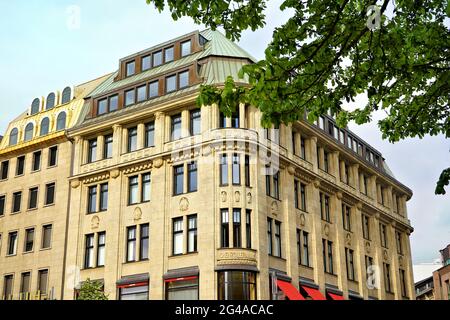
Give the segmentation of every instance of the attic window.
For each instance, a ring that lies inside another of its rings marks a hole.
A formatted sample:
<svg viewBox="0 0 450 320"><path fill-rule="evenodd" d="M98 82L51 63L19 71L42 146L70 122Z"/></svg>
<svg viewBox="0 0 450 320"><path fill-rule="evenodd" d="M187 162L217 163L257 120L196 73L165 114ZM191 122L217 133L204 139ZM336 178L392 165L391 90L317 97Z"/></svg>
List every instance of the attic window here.
<svg viewBox="0 0 450 320"><path fill-rule="evenodd" d="M55 104L56 97L54 93L50 93L47 98L46 106L46 110L50 110L50 109L54 108Z"/></svg>
<svg viewBox="0 0 450 320"><path fill-rule="evenodd" d="M37 98L33 100L31 108L31 115L33 115L39 112L40 102L41 101Z"/></svg>
<svg viewBox="0 0 450 320"><path fill-rule="evenodd" d="M166 63L170 62L174 60L174 49L173 47L169 47L164 50L165 52L165 63Z"/></svg>
<svg viewBox="0 0 450 320"><path fill-rule="evenodd" d="M153 67L154 67L158 66L162 64L162 51L158 51L153 54Z"/></svg>
<svg viewBox="0 0 450 320"><path fill-rule="evenodd" d="M134 75L136 70L135 69L135 61L131 61L126 64L126 76L128 77Z"/></svg>
<svg viewBox="0 0 450 320"><path fill-rule="evenodd" d="M142 71L145 71L150 69L151 67L151 56L149 55L142 58Z"/></svg>
<svg viewBox="0 0 450 320"><path fill-rule="evenodd" d="M191 54L191 42L189 39L188 41L181 43L181 56L184 57L190 54Z"/></svg>

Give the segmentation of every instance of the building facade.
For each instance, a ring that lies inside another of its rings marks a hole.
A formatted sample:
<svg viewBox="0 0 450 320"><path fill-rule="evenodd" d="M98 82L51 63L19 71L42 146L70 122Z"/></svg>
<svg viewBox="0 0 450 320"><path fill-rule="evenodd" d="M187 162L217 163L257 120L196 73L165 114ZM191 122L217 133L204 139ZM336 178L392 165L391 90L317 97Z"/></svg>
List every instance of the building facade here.
<svg viewBox="0 0 450 320"><path fill-rule="evenodd" d="M441 250L440 250L443 266L437 270L433 272L433 276L434 294L436 300L450 300L450 245L447 245L447 247Z"/></svg>
<svg viewBox="0 0 450 320"><path fill-rule="evenodd" d="M36 98L26 112L10 123L5 136L0 143L0 267L1 299L62 299L62 288L64 276L64 266L69 196L70 191L68 180L71 168L72 145L66 137L66 129L77 121L84 103L84 97L103 80L99 79L74 87L67 87L61 92L52 92L45 98Z"/></svg>
<svg viewBox="0 0 450 320"><path fill-rule="evenodd" d="M61 285L64 300L76 298L80 285L88 279L101 281L109 299L220 299L415 299L409 236L413 230L408 219L406 202L412 197L412 191L394 178L381 154L349 130L338 128L332 116L324 115L314 125L304 120L277 128L264 129L260 126L261 114L256 107L241 104L229 119L215 105L196 107L196 100L201 84L222 85L230 74L237 83L247 84L237 76L243 65L257 62L250 55L216 31L207 30L186 35L121 59L118 70L87 95L76 124L67 131L67 137L73 144L72 165L67 181L69 197L64 281Z"/></svg>

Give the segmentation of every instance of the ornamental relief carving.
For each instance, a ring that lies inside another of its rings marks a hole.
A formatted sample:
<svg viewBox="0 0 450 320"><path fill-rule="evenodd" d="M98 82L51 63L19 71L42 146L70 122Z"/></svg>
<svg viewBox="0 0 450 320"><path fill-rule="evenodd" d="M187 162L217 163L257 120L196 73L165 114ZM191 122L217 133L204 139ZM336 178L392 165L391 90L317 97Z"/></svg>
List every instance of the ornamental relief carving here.
<svg viewBox="0 0 450 320"><path fill-rule="evenodd" d="M74 189L78 188L80 186L80 182L78 179L76 180L71 181L71 187Z"/></svg>
<svg viewBox="0 0 450 320"><path fill-rule="evenodd" d="M138 207L134 209L133 217L134 221L138 221L142 219L142 214L143 214L141 209Z"/></svg>
<svg viewBox="0 0 450 320"><path fill-rule="evenodd" d="M386 262L388 260L389 256L387 250L383 250L383 258Z"/></svg>
<svg viewBox="0 0 450 320"><path fill-rule="evenodd" d="M278 209L279 211L278 203L275 201L273 201L271 205L271 213L276 216L277 214L278 216Z"/></svg>
<svg viewBox="0 0 450 320"><path fill-rule="evenodd" d="M301 227L304 227L306 223L306 218L304 214L302 214L304 213L300 214L300 222L299 222Z"/></svg>
<svg viewBox="0 0 450 320"><path fill-rule="evenodd" d="M149 162L143 163L141 163L141 164L126 168L123 172L127 175L142 171L147 170L152 168L152 163L150 160Z"/></svg>
<svg viewBox="0 0 450 320"><path fill-rule="evenodd" d="M352 237L350 233L347 233L345 237L345 239L346 245L351 246L352 242Z"/></svg>
<svg viewBox="0 0 450 320"><path fill-rule="evenodd" d="M252 202L252 194L249 192L247 195L247 204L251 204Z"/></svg>
<svg viewBox="0 0 450 320"><path fill-rule="evenodd" d="M370 254L371 252L371 243L368 241L366 241L365 244L365 250L367 254Z"/></svg>
<svg viewBox="0 0 450 320"><path fill-rule="evenodd" d="M93 216L91 220L91 229L98 229L99 227L100 222L100 218L97 216Z"/></svg>
<svg viewBox="0 0 450 320"><path fill-rule="evenodd" d="M227 192L223 191L221 193L221 200L222 202L226 202L227 200Z"/></svg>
<svg viewBox="0 0 450 320"><path fill-rule="evenodd" d="M234 196L235 199L234 199L236 203L239 203L240 201L240 197L241 195L239 191L235 191Z"/></svg>
<svg viewBox="0 0 450 320"><path fill-rule="evenodd" d="M107 172L99 175L87 178L86 177L83 181L84 186L85 185L93 183L100 182L106 180L108 180L110 176L109 172Z"/></svg>
<svg viewBox="0 0 450 320"><path fill-rule="evenodd" d="M180 211L184 212L188 210L189 208L189 204L190 206L189 200L185 197L184 197L180 199L179 206Z"/></svg>
<svg viewBox="0 0 450 320"><path fill-rule="evenodd" d="M330 232L330 228L328 224L325 224L323 228L323 231L324 235L328 237Z"/></svg>
<svg viewBox="0 0 450 320"><path fill-rule="evenodd" d="M219 250L217 257L217 265L229 265L240 264L251 265L256 266L257 262L256 257L256 253L252 251L236 250Z"/></svg>

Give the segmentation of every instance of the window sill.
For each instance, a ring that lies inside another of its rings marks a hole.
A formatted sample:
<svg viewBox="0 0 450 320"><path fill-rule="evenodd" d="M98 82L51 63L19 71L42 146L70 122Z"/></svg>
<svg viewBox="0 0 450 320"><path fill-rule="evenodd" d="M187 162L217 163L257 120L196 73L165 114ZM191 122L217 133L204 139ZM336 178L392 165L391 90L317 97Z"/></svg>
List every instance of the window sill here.
<svg viewBox="0 0 450 320"><path fill-rule="evenodd" d="M49 251L53 248L51 247L47 248L42 248L38 251L42 252Z"/></svg>
<svg viewBox="0 0 450 320"><path fill-rule="evenodd" d="M53 166L48 166L47 169L52 169L57 167L59 165L51 165Z"/></svg>
<svg viewBox="0 0 450 320"><path fill-rule="evenodd" d="M81 271L85 271L94 270L103 269L106 267L104 266L98 266L96 267L86 267L81 269Z"/></svg>
<svg viewBox="0 0 450 320"><path fill-rule="evenodd" d="M13 254L8 254L7 253L6 258L16 257L17 255L17 253Z"/></svg>
<svg viewBox="0 0 450 320"><path fill-rule="evenodd" d="M31 212L36 211L38 210L37 206L36 208L29 208L28 207L27 212Z"/></svg>
<svg viewBox="0 0 450 320"><path fill-rule="evenodd" d="M51 203L51 204L44 205L43 208L45 208L54 207L55 205L55 203Z"/></svg>
<svg viewBox="0 0 450 320"><path fill-rule="evenodd" d="M196 255L198 254L198 251L195 252L185 253L180 254L172 255L168 257L169 259L173 258L182 257Z"/></svg>
<svg viewBox="0 0 450 320"><path fill-rule="evenodd" d="M298 264L299 267L307 268L307 269L311 270L315 269L313 267L308 265Z"/></svg>
<svg viewBox="0 0 450 320"><path fill-rule="evenodd" d="M337 278L339 276L336 274L325 271L324 273L327 275L329 275Z"/></svg>
<svg viewBox="0 0 450 320"><path fill-rule="evenodd" d="M32 170L30 173L32 174L41 172L41 169L36 169L38 170Z"/></svg>
<svg viewBox="0 0 450 320"><path fill-rule="evenodd" d="M286 259L281 257L282 256L278 257L280 256L275 256L271 254L268 254L270 258L271 257L279 260L286 261Z"/></svg>
<svg viewBox="0 0 450 320"><path fill-rule="evenodd" d="M19 178L24 177L25 174L23 174L17 175L16 173L15 178Z"/></svg>
<svg viewBox="0 0 450 320"><path fill-rule="evenodd" d="M23 255L29 255L35 252L33 251L35 250L33 250L29 251L23 252Z"/></svg>
<svg viewBox="0 0 450 320"><path fill-rule="evenodd" d="M307 213L308 215L309 212L300 208L297 208L295 209L303 213Z"/></svg>
<svg viewBox="0 0 450 320"><path fill-rule="evenodd" d="M15 212L11 212L11 215L17 215L21 213L21 211L17 211Z"/></svg>

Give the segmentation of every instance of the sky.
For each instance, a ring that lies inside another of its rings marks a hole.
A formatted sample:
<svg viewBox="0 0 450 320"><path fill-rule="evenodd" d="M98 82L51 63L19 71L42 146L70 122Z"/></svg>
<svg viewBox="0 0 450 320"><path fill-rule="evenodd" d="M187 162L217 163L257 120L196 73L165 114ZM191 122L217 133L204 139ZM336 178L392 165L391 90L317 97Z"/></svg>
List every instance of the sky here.
<svg viewBox="0 0 450 320"><path fill-rule="evenodd" d="M0 22L0 135L4 135L8 123L26 110L35 97L45 96L52 91L61 90L68 85L77 85L117 70L120 58L203 27L194 24L190 18L183 18L174 23L168 11L160 13L151 5L147 5L145 0L45 0L10 1L0 0L0 11L2 15ZM431 262L440 256L438 251L450 243L450 189L446 196L434 196L435 183L442 169L450 165L450 141L442 136L419 139L408 139L395 144L383 141L376 122L382 118L382 112L374 115L372 122L363 126L349 125L351 129L371 145L381 151L396 178L414 191L413 197L408 203L408 215L415 230L410 238L414 264ZM289 15L279 10L280 0L271 0L267 12L266 27L255 32L245 31L238 44L259 60L264 58L264 50L271 38L274 27L285 21Z"/></svg>

